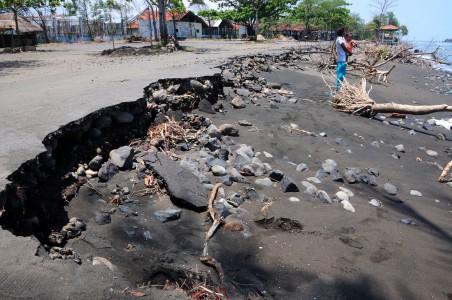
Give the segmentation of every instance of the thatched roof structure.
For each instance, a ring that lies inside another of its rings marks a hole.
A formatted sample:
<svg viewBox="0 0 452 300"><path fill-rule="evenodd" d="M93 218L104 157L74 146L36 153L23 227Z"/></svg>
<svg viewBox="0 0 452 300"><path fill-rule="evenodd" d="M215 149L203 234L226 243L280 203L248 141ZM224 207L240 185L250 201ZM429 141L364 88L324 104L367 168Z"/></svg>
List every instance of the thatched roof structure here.
<svg viewBox="0 0 452 300"><path fill-rule="evenodd" d="M18 21L19 31L22 33L26 33L39 32L43 31L41 27L29 21L22 17L18 16ZM13 29L13 31L16 27L13 13L0 13L0 32Z"/></svg>

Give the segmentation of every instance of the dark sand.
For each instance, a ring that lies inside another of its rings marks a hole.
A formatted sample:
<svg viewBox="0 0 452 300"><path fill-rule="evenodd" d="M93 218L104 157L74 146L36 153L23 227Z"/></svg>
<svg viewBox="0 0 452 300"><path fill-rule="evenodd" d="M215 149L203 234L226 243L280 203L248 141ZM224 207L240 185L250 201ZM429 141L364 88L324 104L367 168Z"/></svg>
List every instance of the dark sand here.
<svg viewBox="0 0 452 300"><path fill-rule="evenodd" d="M305 226L301 233L291 233L259 227L253 221L264 204L256 202L246 202L241 207L248 219L251 236L245 237L241 232L228 232L220 228L211 242L211 253L223 264L228 287L234 287L230 295L231 299L245 298L239 295L258 291L269 298L286 299L452 299L452 188L435 180L440 172L437 167L424 161L436 162L443 166L452 158L445 152L452 143L421 133L410 135L409 131L377 121L333 111L329 106L328 91L318 73L312 71L300 72L283 70L264 75L268 80L283 83L283 88L294 91L299 99L298 104L279 104L278 109L270 108L269 101L263 101L261 106L247 105L246 109L234 110L229 107L226 114L207 115L217 125L246 119L255 125L260 131L248 131L249 127L240 127L240 137L234 139L237 145L244 143L253 146L256 151L268 151L274 158L259 157L290 176L297 182L301 192L283 194L277 184L270 188L255 188L272 199L273 203L268 212L270 216L291 218L299 221ZM154 211L168 207L170 203L167 198L140 199L131 209L138 212L138 217L117 212L112 216L113 224L101 226L94 224L94 212L106 207L97 197L82 187L80 194L70 204L68 210L69 216L80 216L88 221L88 228L81 239L71 240L68 245L83 255L97 255L109 258L132 285L145 282L162 283L168 278L164 266L168 265L209 270L197 260L202 248L202 239L206 230L205 215L184 210L179 221L162 224L153 218ZM306 194L300 182L314 175L325 159L335 159L341 171L347 167L376 168L380 171L377 188L360 183L354 185L333 182L327 177L316 187L326 191L332 198L342 185L354 192L350 201L356 210L354 214L343 209L341 203L323 204ZM394 73L389 87L375 86L372 95L378 101L415 102L425 104L452 102L452 96L441 96L424 89L426 71L414 66L399 65ZM130 186L134 173L121 173L112 179L105 188L107 192L116 183ZM295 123L302 129L316 133L325 132L327 137L314 137L299 133L290 133L281 126ZM389 181L399 188L398 196L392 197L383 192L383 185ZM404 144L406 152L397 160L391 157L396 144ZM300 173L288 162L308 164L309 171ZM429 157L418 146L438 151L438 158ZM384 206L377 208L367 202L374 198L380 200ZM226 193L240 190L241 184L225 187ZM411 218L417 225L406 225L399 221L404 218ZM421 191L422 197L410 196L410 189ZM378 149L369 144L374 141L384 141ZM129 243L137 246L133 252L125 249ZM152 234L152 240L145 239L146 230ZM291 196L300 198L300 202L288 201ZM344 138L342 144L335 143L338 137ZM413 87L413 76L420 80ZM253 186L255 178L249 178ZM432 116L416 117L426 119Z"/></svg>

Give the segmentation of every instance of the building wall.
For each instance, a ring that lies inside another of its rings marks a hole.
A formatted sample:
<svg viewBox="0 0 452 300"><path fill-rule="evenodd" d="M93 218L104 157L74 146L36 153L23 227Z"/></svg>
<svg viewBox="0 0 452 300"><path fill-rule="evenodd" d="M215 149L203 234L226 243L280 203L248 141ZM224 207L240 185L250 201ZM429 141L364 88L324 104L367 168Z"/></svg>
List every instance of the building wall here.
<svg viewBox="0 0 452 300"><path fill-rule="evenodd" d="M176 22L177 36L179 38L201 38L202 36L202 24L200 23L184 22ZM167 24L168 34L174 36L174 26L172 21L168 21Z"/></svg>

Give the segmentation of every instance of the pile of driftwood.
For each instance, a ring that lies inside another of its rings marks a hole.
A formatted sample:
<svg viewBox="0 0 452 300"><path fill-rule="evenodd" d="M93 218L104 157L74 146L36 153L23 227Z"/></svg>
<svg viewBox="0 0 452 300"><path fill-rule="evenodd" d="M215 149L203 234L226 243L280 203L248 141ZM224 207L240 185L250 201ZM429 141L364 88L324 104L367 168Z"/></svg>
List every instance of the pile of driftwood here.
<svg viewBox="0 0 452 300"><path fill-rule="evenodd" d="M415 105L401 104L392 102L388 103L376 103L369 95L371 89L367 90L366 85L366 78L362 78L360 82L352 84L345 80L342 84L340 90L336 92L331 103L332 107L336 110L353 114L369 116L372 116L378 113L395 113L404 114L423 115L443 111L452 112L452 105L445 104L433 105Z"/></svg>

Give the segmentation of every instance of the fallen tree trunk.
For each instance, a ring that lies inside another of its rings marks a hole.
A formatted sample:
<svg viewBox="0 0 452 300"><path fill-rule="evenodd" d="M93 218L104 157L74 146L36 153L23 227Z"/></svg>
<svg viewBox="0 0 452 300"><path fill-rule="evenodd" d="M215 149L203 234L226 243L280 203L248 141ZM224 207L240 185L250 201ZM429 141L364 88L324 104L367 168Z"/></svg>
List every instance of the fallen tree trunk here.
<svg viewBox="0 0 452 300"><path fill-rule="evenodd" d="M406 114L421 115L444 111L452 112L452 106L447 104L431 105L413 105L394 103L395 102L387 103L376 103L369 95L370 90L366 91L366 79L362 78L361 84L352 85L346 81L343 82L340 90L335 94L334 98L331 102L332 107L337 110L349 113L361 115L374 115L378 113L397 113Z"/></svg>
<svg viewBox="0 0 452 300"><path fill-rule="evenodd" d="M452 168L452 161L450 161L444 168L441 174L438 179L439 182L443 182L452 181L449 179L448 181L447 177Z"/></svg>

